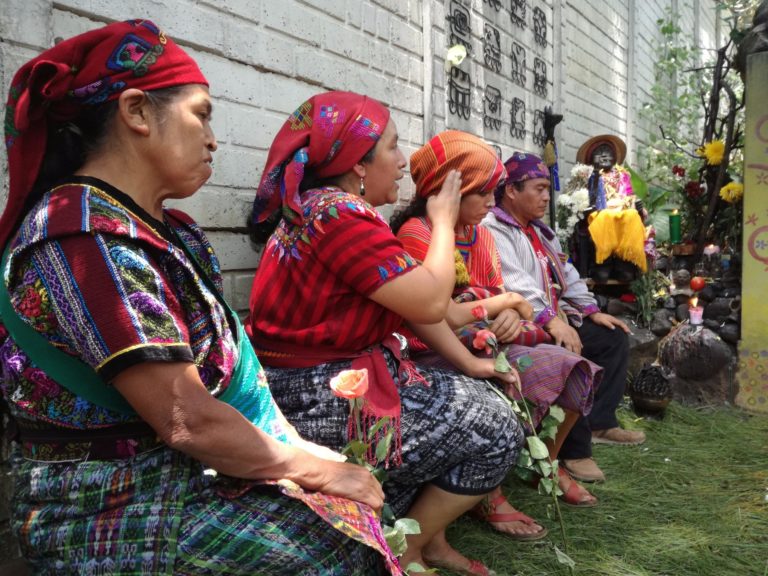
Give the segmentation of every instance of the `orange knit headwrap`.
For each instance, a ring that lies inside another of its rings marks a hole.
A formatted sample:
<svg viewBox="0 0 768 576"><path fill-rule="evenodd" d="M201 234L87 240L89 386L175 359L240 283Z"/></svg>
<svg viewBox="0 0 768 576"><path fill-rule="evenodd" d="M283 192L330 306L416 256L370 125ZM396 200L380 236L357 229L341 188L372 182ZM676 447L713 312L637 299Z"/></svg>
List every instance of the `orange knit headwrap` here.
<svg viewBox="0 0 768 576"><path fill-rule="evenodd" d="M416 191L419 196L426 197L440 190L449 172L454 169L460 171L462 181L461 194L485 192L494 190L501 181L506 178L506 170L493 149L479 138L469 133L453 130L449 130L436 135L429 142L413 153L410 159L411 176L416 186Z"/></svg>

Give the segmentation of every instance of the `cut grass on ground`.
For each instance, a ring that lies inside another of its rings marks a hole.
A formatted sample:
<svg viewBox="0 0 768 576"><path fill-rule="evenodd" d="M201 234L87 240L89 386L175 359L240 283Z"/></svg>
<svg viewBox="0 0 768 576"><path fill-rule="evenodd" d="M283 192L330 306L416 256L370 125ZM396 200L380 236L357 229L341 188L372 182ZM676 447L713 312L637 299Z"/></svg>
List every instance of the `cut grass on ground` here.
<svg viewBox="0 0 768 576"><path fill-rule="evenodd" d="M561 505L567 537L569 555L575 562L574 574L580 576L768 576L768 415L754 415L729 407L705 408L685 407L672 402L663 420L637 419L632 411L622 410L620 416L626 427L646 430L647 443L636 447L594 446L594 455L607 476L607 483L589 486L600 501L597 509L577 509ZM538 494L513 477L508 478L503 488L511 504L537 519L551 531L542 543L518 543L502 536L481 522L463 517L449 529L448 540L468 557L481 559L500 576L530 576L569 575L569 569L555 558L554 545L563 550L561 532L551 506L551 498Z"/></svg>

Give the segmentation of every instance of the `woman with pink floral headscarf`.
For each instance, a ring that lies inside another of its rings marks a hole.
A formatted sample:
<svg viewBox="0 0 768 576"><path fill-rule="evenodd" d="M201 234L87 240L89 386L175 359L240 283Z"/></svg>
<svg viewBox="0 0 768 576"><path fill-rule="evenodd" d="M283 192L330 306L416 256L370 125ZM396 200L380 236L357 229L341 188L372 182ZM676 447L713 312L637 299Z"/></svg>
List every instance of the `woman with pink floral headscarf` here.
<svg viewBox="0 0 768 576"><path fill-rule="evenodd" d="M499 484L516 459L522 439L520 425L507 404L484 382L450 371L418 368L401 354L400 342L392 335L406 320L430 325L420 335L476 377L514 378L495 373L492 360L477 358L460 345L454 347L450 330L442 321L453 284L453 233L459 200L460 176L454 171L426 207L435 225L435 242L420 266L407 253L374 207L395 202L406 161L398 145L397 128L385 106L365 96L340 91L315 95L290 116L273 141L254 205L253 220L258 223L273 216L280 221L268 240L252 288L248 329L260 357L266 365L271 389L283 412L304 436L338 450L350 439L348 401L335 397L328 384L340 371L350 369L367 369L371 383L364 397L363 418L369 423L388 416L387 432L394 438L383 489L395 514L417 519L422 533L408 536L408 548L401 562L453 568L463 574L486 575L491 571L478 560L469 560L447 543L444 528Z"/></svg>

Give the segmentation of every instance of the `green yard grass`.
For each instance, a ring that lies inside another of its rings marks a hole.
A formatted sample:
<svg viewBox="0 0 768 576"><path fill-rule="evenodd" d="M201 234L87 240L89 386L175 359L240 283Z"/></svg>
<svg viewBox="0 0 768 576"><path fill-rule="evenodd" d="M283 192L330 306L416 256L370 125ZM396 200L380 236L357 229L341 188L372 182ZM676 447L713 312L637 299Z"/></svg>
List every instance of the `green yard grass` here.
<svg viewBox="0 0 768 576"><path fill-rule="evenodd" d="M568 555L575 561L574 575L588 576L768 576L768 415L753 415L731 407L703 408L685 407L672 402L663 420L639 419L630 410L622 410L621 419L626 426L647 431L647 443L636 447L595 446L594 455L607 476L607 483L590 486L600 502L596 509L576 509L561 505L567 538ZM548 527L549 536L538 544L512 542L481 522L464 517L454 524L447 533L451 543L468 556L481 559L500 576L528 576L569 575L568 567L557 562L553 546L563 548L562 536L549 499L510 476L503 487L510 502Z"/></svg>

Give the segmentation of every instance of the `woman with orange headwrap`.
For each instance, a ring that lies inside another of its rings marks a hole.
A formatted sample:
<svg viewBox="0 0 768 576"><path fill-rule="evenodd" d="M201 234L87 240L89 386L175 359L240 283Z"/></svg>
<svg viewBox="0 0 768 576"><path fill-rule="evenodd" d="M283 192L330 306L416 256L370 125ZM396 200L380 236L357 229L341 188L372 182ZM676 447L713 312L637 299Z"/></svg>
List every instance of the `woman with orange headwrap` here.
<svg viewBox="0 0 768 576"><path fill-rule="evenodd" d="M547 441L551 458L557 458L560 446L580 414L588 414L591 409L595 387L599 384L602 372L598 366L563 348L549 344L550 338L531 321L532 307L518 294L504 291L500 262L492 234L479 224L494 205L494 193L507 176L504 167L491 147L473 135L458 131L445 131L434 137L411 156L411 172L418 196L409 207L393 216L392 227L408 252L417 260L423 259L431 243L432 225L424 209L428 198L436 193L448 173L454 169L462 172L462 198L456 229L456 283L446 316L447 321L468 348L483 356L486 352L474 348L472 343L476 333L485 326L473 316L473 309L483 305L491 321L490 329L501 344L507 345L507 358L513 366L518 358L529 356L533 362L520 376L523 396L535 404L533 425L537 427L554 403L566 411L565 421L559 426L556 438ZM485 506L485 517L496 528L519 540L529 540L542 537L546 532L529 518L511 508L499 490L491 496ZM597 500L573 480L560 476L564 502L577 506L594 506ZM417 362L430 365L445 366L447 361L417 339L411 339L410 343ZM507 394L520 400L517 386L507 386Z"/></svg>
<svg viewBox="0 0 768 576"><path fill-rule="evenodd" d="M400 354L399 341L392 335L406 320L431 325L419 334L471 374L483 378L496 376L492 360L476 358L456 342L443 319L453 284L453 230L459 202L459 173L447 174L440 192L432 196L426 208L434 225L434 241L420 266L408 255L374 207L395 201L406 162L399 148L396 126L385 106L365 96L341 91L316 95L294 111L274 139L253 207L253 223L260 223L275 214L280 223L268 239L251 291L249 330L260 357L266 366L272 392L284 413L304 436L337 450L351 438L348 401L335 397L328 384L342 369L366 369L371 383L364 397L363 416L369 425L381 417L389 417L389 431L395 439L384 486L387 499L397 515L406 515L420 522L421 534L408 536L408 549L402 561L455 568L464 574L490 574L482 563L465 558L445 541L444 528L498 486L517 457L522 439L521 428L509 406L486 383L449 371L417 368Z"/></svg>
<svg viewBox="0 0 768 576"><path fill-rule="evenodd" d="M384 505L382 488L366 470L300 438L278 411L247 337L221 295L222 277L218 262L202 230L184 213L162 208L165 199L191 197L210 176L216 142L210 125L212 105L206 80L195 62L151 21L139 20L111 24L60 43L23 66L12 81L5 124L11 191L0 225L3 279L0 283L0 388L15 425L13 526L35 574L372 574L381 552L393 574L402 573L384 542L374 510Z"/></svg>

